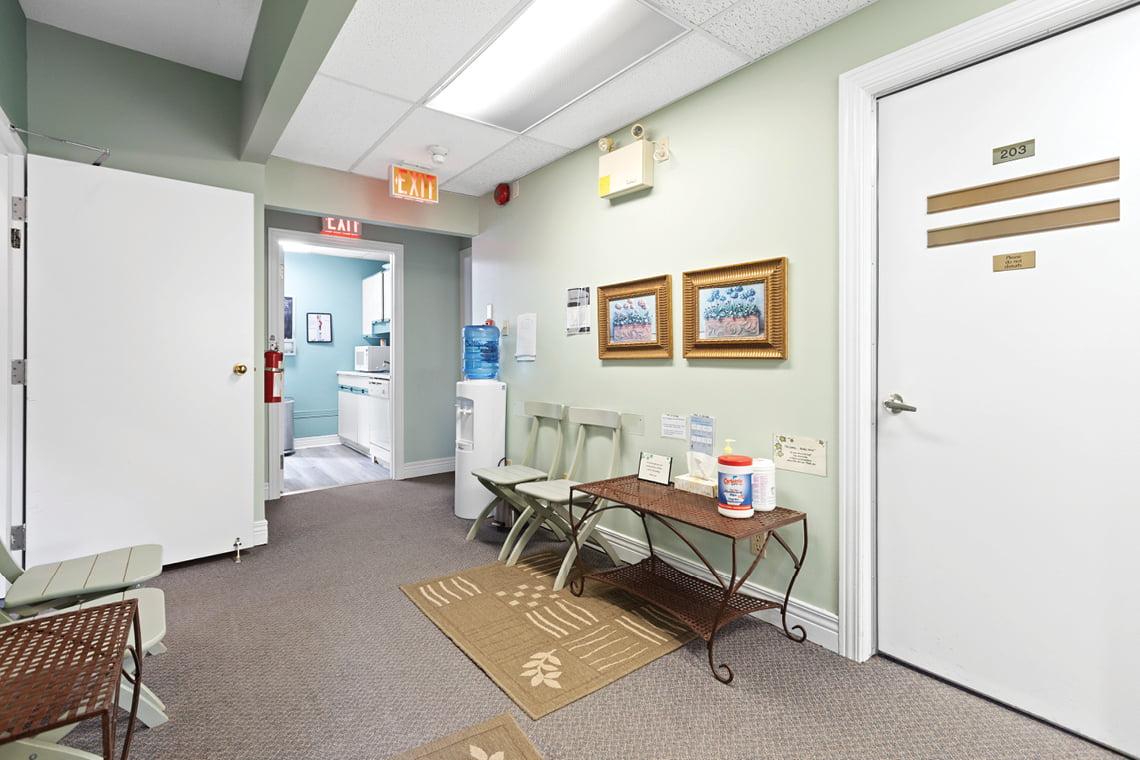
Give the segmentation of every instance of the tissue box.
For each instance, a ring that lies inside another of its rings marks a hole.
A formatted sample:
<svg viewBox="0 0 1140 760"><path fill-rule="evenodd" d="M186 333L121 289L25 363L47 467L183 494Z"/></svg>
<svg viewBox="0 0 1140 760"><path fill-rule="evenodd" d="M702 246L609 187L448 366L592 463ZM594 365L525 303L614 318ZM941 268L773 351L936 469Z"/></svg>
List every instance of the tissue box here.
<svg viewBox="0 0 1140 760"><path fill-rule="evenodd" d="M698 478L687 475L678 475L674 481L674 486L678 489L695 493L713 498L717 496L717 485L716 481Z"/></svg>

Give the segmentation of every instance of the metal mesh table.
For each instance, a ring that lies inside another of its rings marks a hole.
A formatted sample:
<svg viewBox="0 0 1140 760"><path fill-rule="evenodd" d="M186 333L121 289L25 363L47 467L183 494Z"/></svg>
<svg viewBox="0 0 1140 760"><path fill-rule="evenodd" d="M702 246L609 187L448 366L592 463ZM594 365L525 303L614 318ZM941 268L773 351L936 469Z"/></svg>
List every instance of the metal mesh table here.
<svg viewBox="0 0 1140 760"><path fill-rule="evenodd" d="M732 669L723 662L718 667L728 673L723 677L713 659L713 645L718 629L736 618L767 609L779 609L785 634L794 641L806 641L806 632L802 626L787 627L787 607L792 587L806 557L808 538L806 513L778 507L742 520L719 515L714 499L660 484L639 480L635 474L576 486L571 489L592 496L580 518L572 521L573 538L577 543L582 526L593 523L600 512L616 508L629 509L640 516L644 525L649 518L669 529L689 547L717 582L709 582L681 571L656 556L647 525L645 530L650 556L638 563L586 574L580 564L577 579L571 583L571 592L581 595L586 577L621 588L666 610L707 642L709 665L718 680L728 684L733 678ZM738 574L735 542L764 534L763 545L772 537L791 557L795 570L789 581L782 604L740 593L741 588L764 555L763 546L747 570ZM726 579L678 528L677 524L692 526L728 538L732 543L732 569ZM798 556L777 529L802 524L803 546Z"/></svg>
<svg viewBox="0 0 1140 760"><path fill-rule="evenodd" d="M127 599L119 602L39 617L0 626L0 706L0 744L12 742L90 718L102 717L103 759L112 760L115 742L115 720L125 653L129 651L134 661L134 675L129 678L137 685L141 678L141 659L131 641L141 641L136 599ZM121 758L127 758L134 726L139 690L135 687Z"/></svg>

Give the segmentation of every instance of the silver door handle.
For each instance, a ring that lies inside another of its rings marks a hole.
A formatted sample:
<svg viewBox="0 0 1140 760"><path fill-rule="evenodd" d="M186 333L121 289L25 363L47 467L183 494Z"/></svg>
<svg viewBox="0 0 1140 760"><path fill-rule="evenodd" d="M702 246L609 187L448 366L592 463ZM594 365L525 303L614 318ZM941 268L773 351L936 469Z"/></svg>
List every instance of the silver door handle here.
<svg viewBox="0 0 1140 760"><path fill-rule="evenodd" d="M917 412L917 407L903 403L904 399L899 394L895 393L887 397L883 402L883 406L893 414L898 414L902 412Z"/></svg>

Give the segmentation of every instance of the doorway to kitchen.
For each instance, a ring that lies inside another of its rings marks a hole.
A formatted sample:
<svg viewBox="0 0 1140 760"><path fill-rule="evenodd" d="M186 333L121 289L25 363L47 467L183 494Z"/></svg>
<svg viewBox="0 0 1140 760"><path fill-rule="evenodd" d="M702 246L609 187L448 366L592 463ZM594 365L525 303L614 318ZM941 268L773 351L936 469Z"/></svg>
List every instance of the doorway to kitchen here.
<svg viewBox="0 0 1140 760"><path fill-rule="evenodd" d="M267 498L342 485L401 477L402 453L402 296L402 245L378 241L351 239L270 227L267 242L268 271L277 275L269 277L267 318L269 341L284 353L283 403L267 404Z"/></svg>

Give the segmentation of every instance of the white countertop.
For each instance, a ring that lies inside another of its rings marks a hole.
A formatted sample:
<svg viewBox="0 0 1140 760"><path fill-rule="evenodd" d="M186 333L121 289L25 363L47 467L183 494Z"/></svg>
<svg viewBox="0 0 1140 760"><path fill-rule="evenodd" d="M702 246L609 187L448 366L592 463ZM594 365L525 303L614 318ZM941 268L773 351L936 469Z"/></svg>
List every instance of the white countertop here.
<svg viewBox="0 0 1140 760"><path fill-rule="evenodd" d="M367 378L390 379L390 370L385 370L383 371L337 371L338 376L343 375L362 377Z"/></svg>

